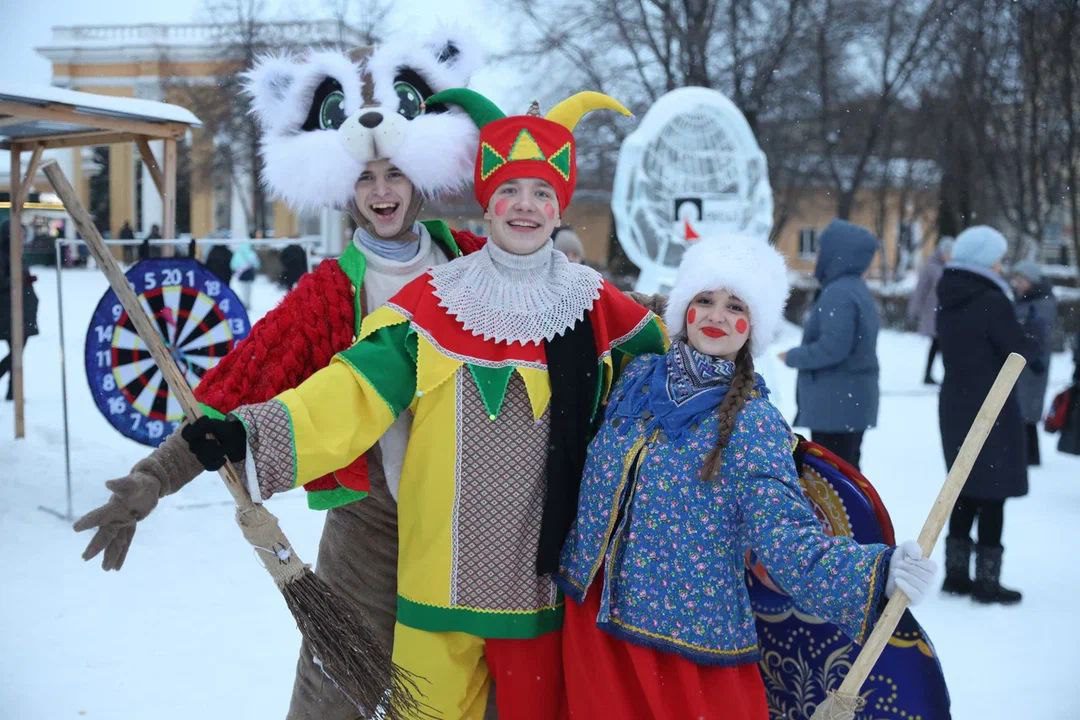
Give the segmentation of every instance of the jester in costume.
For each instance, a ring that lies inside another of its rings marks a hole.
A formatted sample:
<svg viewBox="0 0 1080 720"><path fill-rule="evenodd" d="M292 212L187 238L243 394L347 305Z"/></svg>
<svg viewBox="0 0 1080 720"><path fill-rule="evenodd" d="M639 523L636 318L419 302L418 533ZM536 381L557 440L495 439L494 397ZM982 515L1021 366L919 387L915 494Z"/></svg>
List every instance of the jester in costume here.
<svg viewBox="0 0 1080 720"><path fill-rule="evenodd" d="M442 32L422 41L389 42L369 55L322 51L261 59L248 74L246 87L262 130L263 180L273 193L299 212L337 206L348 210L358 225L352 241L338 259L324 261L255 326L248 338L205 375L194 391L207 413L219 417L241 405L265 401L305 380L356 340L363 316L431 267L480 248L483 238L451 229L441 221L416 222L424 197L464 186L472 174L478 131L469 118L435 105L423 106L422 99L436 91L466 84L480 54L468 37ZM338 592L365 609L386 646L392 643L396 606L397 516L395 498L410 418L403 415L371 449L351 462L342 461L305 485L310 507L327 512L315 571ZM152 512L160 498L178 491L204 470L177 432L124 476L106 483L112 494L107 503L77 521L76 530L97 529L83 556L89 560L104 550L103 568L118 570L124 562L137 524ZM359 713L323 673L307 647L303 647L288 719L294 720L352 720Z"/></svg>
<svg viewBox="0 0 1080 720"><path fill-rule="evenodd" d="M461 104L481 129L474 191L490 226L490 239L480 251L430 270L365 319L359 341L302 384L264 403L239 407L226 419L200 418L184 435L208 467L243 457L254 501L306 483L371 448L398 418L411 412L413 419L398 495L399 526L398 605L393 661L417 677L431 714L448 720L481 718L492 677L500 716L529 720L564 718L561 649L562 600L550 577L574 513L590 430L618 369L633 355L662 351L666 344L658 317L627 298L588 267L572 264L552 247L550 235L570 201L577 178L572 130L582 114L599 106L629 113L605 94L582 93L560 103L546 115L505 116L489 101L471 91L460 89L435 94L428 102ZM361 558L370 550L363 542L351 550Z"/></svg>

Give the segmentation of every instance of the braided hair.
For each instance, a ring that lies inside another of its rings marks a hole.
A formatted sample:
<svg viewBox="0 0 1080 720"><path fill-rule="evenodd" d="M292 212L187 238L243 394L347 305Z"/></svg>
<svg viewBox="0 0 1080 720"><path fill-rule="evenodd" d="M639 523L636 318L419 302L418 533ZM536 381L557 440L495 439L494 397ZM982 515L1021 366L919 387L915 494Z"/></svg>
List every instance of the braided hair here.
<svg viewBox="0 0 1080 720"><path fill-rule="evenodd" d="M734 430L737 417L752 393L755 383L754 361L750 349L750 343L746 343L736 355L734 375L730 387L718 409L719 423L719 431L716 444L705 458L702 469L702 480L712 480L720 470L723 452Z"/></svg>

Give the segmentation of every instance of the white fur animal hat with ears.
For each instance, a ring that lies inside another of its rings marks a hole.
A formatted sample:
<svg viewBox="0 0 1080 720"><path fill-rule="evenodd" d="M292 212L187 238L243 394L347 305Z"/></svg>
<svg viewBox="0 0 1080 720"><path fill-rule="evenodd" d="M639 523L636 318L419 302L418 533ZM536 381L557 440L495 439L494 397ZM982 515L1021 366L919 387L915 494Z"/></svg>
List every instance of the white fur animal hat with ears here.
<svg viewBox="0 0 1080 720"><path fill-rule="evenodd" d="M686 250L677 273L677 279L670 293L664 319L672 338L684 333L686 312L693 298L700 292L724 289L740 298L749 307L750 323L750 350L757 356L766 349L779 329L790 288L785 261L777 250L760 239L731 234L700 239Z"/></svg>
<svg viewBox="0 0 1080 720"><path fill-rule="evenodd" d="M303 55L270 55L260 58L245 75L245 91L252 97L252 110L262 130L260 146L264 163L263 182L273 195L298 211L310 211L328 207L345 208L353 196L355 183L367 162L385 158L405 173L420 192L429 197L460 189L471 180L478 139L477 127L466 114L446 107L424 107L426 98L443 89L466 86L473 71L480 65L483 52L465 29L440 29L427 38L404 37L378 46L371 54L312 49Z"/></svg>

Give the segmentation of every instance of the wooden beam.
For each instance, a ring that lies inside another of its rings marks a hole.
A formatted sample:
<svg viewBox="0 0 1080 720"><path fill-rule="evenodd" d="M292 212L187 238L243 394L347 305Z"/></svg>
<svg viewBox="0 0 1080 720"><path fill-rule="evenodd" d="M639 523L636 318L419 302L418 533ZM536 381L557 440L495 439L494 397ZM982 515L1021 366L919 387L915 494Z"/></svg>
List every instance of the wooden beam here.
<svg viewBox="0 0 1080 720"><path fill-rule="evenodd" d="M21 205L15 201L21 193L21 152L16 148L10 154L10 194L13 200L10 212L9 221L10 233L9 266L11 270L10 285L11 314L10 335L10 380L14 403L14 432L16 440L25 436L22 360L22 353L24 342L23 307L23 242L21 220Z"/></svg>
<svg viewBox="0 0 1080 720"><path fill-rule="evenodd" d="M25 122L25 119L20 117L12 117L8 117L0 118L0 127L4 127L21 124Z"/></svg>
<svg viewBox="0 0 1080 720"><path fill-rule="evenodd" d="M159 194L164 194L165 190L163 175L146 137L136 137L135 141L144 165L150 174Z"/></svg>
<svg viewBox="0 0 1080 720"><path fill-rule="evenodd" d="M159 138L174 138L183 137L189 126L185 123L170 121L154 122L124 118L96 115L89 113L78 112L71 106L55 103L43 106L26 104L9 101L0 101L0 115L43 120L81 125L101 130L110 130Z"/></svg>
<svg viewBox="0 0 1080 720"><path fill-rule="evenodd" d="M8 147L19 147L24 150L39 145L45 149L51 149L112 144L131 142L133 138L132 133L109 131L96 130L90 131L48 136L38 136L27 138L21 138L17 141L6 143Z"/></svg>
<svg viewBox="0 0 1080 720"><path fill-rule="evenodd" d="M33 149L26 173L21 182L18 195L12 194L12 204L21 210L25 204L32 186L33 180L38 168L40 162L43 149L40 145Z"/></svg>
<svg viewBox="0 0 1080 720"><path fill-rule="evenodd" d="M162 234L165 239L176 239L176 230L177 144L175 139L168 138L164 142L164 155L163 159L164 189L161 194L163 203L163 223Z"/></svg>

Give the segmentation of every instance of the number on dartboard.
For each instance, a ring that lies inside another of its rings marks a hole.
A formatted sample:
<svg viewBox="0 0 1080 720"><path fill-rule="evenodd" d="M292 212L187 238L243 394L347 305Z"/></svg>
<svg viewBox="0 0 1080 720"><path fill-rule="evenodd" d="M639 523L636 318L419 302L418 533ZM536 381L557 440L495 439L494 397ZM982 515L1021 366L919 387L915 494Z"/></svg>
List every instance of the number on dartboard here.
<svg viewBox="0 0 1080 720"><path fill-rule="evenodd" d="M189 385L195 387L204 375L249 332L250 325L243 305L227 285L221 282L197 261L184 258L155 258L141 261L127 271L127 279ZM86 334L85 364L90 388L100 412L122 434L144 444L156 446L175 429L183 418L183 411L134 326L111 290L98 302Z"/></svg>

